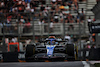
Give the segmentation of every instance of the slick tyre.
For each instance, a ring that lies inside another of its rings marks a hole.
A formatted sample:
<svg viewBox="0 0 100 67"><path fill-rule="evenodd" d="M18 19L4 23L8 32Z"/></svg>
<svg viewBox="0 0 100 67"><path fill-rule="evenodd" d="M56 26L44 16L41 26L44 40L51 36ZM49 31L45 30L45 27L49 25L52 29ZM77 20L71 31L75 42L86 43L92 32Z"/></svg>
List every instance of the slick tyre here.
<svg viewBox="0 0 100 67"><path fill-rule="evenodd" d="M35 46L33 45L27 45L26 50L25 59L26 61L30 61L34 58L30 58L35 54Z"/></svg>
<svg viewBox="0 0 100 67"><path fill-rule="evenodd" d="M69 58L67 59L70 60L75 60L74 49L74 45L72 44L67 44L66 47L66 52Z"/></svg>

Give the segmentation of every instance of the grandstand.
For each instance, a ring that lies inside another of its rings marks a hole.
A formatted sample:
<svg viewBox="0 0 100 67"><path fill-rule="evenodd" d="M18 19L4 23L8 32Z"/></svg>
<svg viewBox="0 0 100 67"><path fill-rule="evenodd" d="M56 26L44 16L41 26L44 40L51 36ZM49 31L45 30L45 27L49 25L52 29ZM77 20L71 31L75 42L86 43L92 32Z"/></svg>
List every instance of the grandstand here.
<svg viewBox="0 0 100 67"><path fill-rule="evenodd" d="M40 37L45 38L50 35L54 35L58 37L62 37L62 38L67 34L75 36L78 38L83 36L84 37L88 37L89 31L88 32L87 20L89 17L90 15L92 20L95 19L94 16L94 15L91 10L96 3L96 0L63 0L1 0L0 3L0 38L0 42L4 42L3 41L5 38L9 38L9 42L10 40L11 42L12 38L17 37L18 41L21 42L25 43L25 39L26 41L28 37L30 39L34 41L41 39L40 38ZM3 37L4 39L2 39Z"/></svg>

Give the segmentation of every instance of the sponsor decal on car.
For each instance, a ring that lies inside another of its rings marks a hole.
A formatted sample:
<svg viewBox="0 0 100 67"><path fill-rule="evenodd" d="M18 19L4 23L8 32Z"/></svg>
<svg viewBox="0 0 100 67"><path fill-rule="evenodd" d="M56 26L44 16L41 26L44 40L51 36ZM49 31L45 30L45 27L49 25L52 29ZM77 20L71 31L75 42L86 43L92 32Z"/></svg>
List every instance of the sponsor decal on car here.
<svg viewBox="0 0 100 67"><path fill-rule="evenodd" d="M48 56L52 56L53 54L53 50L54 52L55 45L46 45L47 50L47 54Z"/></svg>

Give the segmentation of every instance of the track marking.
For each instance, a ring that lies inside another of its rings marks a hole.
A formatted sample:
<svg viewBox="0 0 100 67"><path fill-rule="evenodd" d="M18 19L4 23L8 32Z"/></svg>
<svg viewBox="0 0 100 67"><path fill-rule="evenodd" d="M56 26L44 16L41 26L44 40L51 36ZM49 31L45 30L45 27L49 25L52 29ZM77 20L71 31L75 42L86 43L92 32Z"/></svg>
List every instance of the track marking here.
<svg viewBox="0 0 100 67"><path fill-rule="evenodd" d="M90 67L90 66L86 61L82 61L82 62L84 66L85 67Z"/></svg>

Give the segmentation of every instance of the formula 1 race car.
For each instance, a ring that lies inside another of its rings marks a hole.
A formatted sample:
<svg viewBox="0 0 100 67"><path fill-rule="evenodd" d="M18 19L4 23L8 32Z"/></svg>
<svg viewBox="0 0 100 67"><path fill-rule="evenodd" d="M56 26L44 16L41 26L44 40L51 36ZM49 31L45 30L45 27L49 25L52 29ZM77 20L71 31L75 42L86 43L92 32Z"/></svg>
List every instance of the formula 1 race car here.
<svg viewBox="0 0 100 67"><path fill-rule="evenodd" d="M69 60L75 60L74 51L74 44L69 44L65 41L56 41L58 40L54 37L52 36L50 37L38 45L30 44L27 45L26 49L25 60L28 61L37 61L41 60L41 61L45 60L49 60L53 61L57 60L55 61Z"/></svg>

